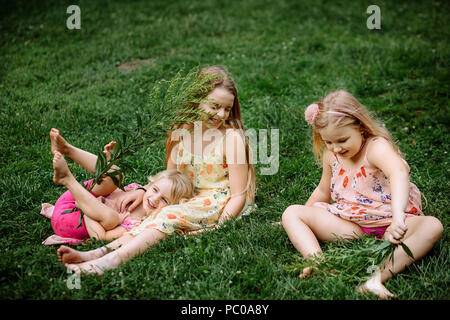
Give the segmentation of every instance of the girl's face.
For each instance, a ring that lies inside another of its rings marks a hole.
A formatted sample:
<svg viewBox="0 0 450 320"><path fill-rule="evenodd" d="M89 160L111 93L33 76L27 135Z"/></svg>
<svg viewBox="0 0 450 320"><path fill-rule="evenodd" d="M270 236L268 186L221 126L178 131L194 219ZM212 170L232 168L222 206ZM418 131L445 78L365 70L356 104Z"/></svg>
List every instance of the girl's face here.
<svg viewBox="0 0 450 320"><path fill-rule="evenodd" d="M234 101L235 96L225 89L220 87L216 88L210 93L206 96L207 102L199 104L199 108L205 112L212 114L205 122L208 128L218 129L228 118L233 107Z"/></svg>
<svg viewBox="0 0 450 320"><path fill-rule="evenodd" d="M358 154L361 148L362 144L364 140L358 126L349 125L341 127L337 127L331 124L326 127L318 131L328 150L341 157L351 159Z"/></svg>
<svg viewBox="0 0 450 320"><path fill-rule="evenodd" d="M143 209L153 211L163 208L171 203L171 198L170 198L172 186L172 182L168 179L162 178L153 183L148 189L143 198Z"/></svg>

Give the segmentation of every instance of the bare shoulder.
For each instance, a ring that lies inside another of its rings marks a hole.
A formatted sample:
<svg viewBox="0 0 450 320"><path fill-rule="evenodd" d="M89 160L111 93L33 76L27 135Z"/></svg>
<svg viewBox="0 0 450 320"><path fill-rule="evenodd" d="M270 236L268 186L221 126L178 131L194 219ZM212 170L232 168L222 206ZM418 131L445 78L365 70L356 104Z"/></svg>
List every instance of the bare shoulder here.
<svg viewBox="0 0 450 320"><path fill-rule="evenodd" d="M227 140L242 139L242 140L244 139L244 135L242 131L242 130L237 129L233 128L228 128L230 129L226 129L225 134L226 135L225 139Z"/></svg>
<svg viewBox="0 0 450 320"><path fill-rule="evenodd" d="M389 154L396 153L394 148L390 142L384 138L382 137L377 136L377 137L370 138L369 142L368 142L366 154L368 159L373 158L377 158L382 157L387 154Z"/></svg>
<svg viewBox="0 0 450 320"><path fill-rule="evenodd" d="M247 154L246 150L245 137L241 130L235 129L227 129L225 135L225 140L223 144L223 153L227 164L230 165L234 164L241 165L247 164L247 160L246 156Z"/></svg>
<svg viewBox="0 0 450 320"><path fill-rule="evenodd" d="M372 165L379 168L388 176L396 171L405 169L407 171L409 170L408 166L406 162L402 157L395 149L393 145L387 140L381 137L372 138L367 147L366 156L367 161Z"/></svg>
<svg viewBox="0 0 450 320"><path fill-rule="evenodd" d="M229 146L233 146L233 149L239 149L245 146L245 137L242 131L238 129L227 129L225 133L225 142L226 142L224 147Z"/></svg>

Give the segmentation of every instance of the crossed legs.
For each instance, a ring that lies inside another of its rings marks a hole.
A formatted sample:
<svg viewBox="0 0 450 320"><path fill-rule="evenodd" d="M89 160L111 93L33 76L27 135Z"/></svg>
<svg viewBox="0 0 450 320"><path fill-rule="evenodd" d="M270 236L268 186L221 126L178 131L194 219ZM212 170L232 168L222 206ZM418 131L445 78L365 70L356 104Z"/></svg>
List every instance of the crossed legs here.
<svg viewBox="0 0 450 320"><path fill-rule="evenodd" d="M324 241L334 241L336 237L350 239L360 238L363 234L360 227L356 224L339 218L321 208L298 205L292 205L285 210L282 217L283 226L295 248L306 258L321 254L322 251L319 244L319 240ZM400 246L393 252L395 264L393 267L391 257L386 260L375 274L366 282L359 287L358 292L370 292L384 299L394 295L387 290L383 284L386 280L390 279L392 275L400 272L407 266L413 262L422 258L433 246L440 238L443 231L443 227L439 220L431 216L416 216L412 217L407 217L405 222L408 229L402 241L411 249L415 259L411 259ZM299 278L303 278L312 272L310 267L304 269Z"/></svg>
<svg viewBox="0 0 450 320"><path fill-rule="evenodd" d="M95 222L98 222L105 230L109 230L117 226L120 221L120 215L114 210L105 205L88 192L73 176L68 167L63 155L64 154L76 162L84 167L87 171L92 172L95 170L95 165L97 160L97 156L75 147L71 145L62 137L57 129L50 130L51 150L53 155L53 161L54 175L53 179L56 184L65 186L70 191L77 202L77 206L82 210L85 215ZM108 176L101 183L94 186L92 192L100 196L109 194L117 188ZM95 223L90 224L96 229L95 228Z"/></svg>

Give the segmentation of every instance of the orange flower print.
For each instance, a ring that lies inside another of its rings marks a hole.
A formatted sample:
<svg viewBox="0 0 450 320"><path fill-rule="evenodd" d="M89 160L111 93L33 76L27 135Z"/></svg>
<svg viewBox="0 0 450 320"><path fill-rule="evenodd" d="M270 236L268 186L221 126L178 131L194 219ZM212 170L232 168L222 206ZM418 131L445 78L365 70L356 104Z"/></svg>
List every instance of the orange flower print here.
<svg viewBox="0 0 450 320"><path fill-rule="evenodd" d="M172 214L167 214L167 218L170 219L176 219L177 218L176 215Z"/></svg>
<svg viewBox="0 0 450 320"><path fill-rule="evenodd" d="M205 199L203 203L203 204L205 207L211 205L211 200L209 199Z"/></svg>
<svg viewBox="0 0 450 320"><path fill-rule="evenodd" d="M148 225L144 228L148 229L156 226L158 226L154 223Z"/></svg>
<svg viewBox="0 0 450 320"><path fill-rule="evenodd" d="M339 176L343 175L345 172L344 168L343 170L342 168L339 172Z"/></svg>
<svg viewBox="0 0 450 320"><path fill-rule="evenodd" d="M189 175L192 181L193 179L194 181L194 175L193 171L189 170Z"/></svg>
<svg viewBox="0 0 450 320"><path fill-rule="evenodd" d="M363 175L361 173L357 173L356 177L357 175L357 178L359 178Z"/></svg>
<svg viewBox="0 0 450 320"><path fill-rule="evenodd" d="M203 169L200 173L200 175L204 175L204 171Z"/></svg>
<svg viewBox="0 0 450 320"><path fill-rule="evenodd" d="M412 207L411 210L410 210L406 213L415 214L418 212L418 211L416 207Z"/></svg>
<svg viewBox="0 0 450 320"><path fill-rule="evenodd" d="M362 214L364 213L368 210L366 209L362 209L357 213Z"/></svg>
<svg viewBox="0 0 450 320"><path fill-rule="evenodd" d="M208 164L206 169L207 171L207 173L208 175L212 173L212 168L213 170L212 164Z"/></svg>
<svg viewBox="0 0 450 320"><path fill-rule="evenodd" d="M364 167L361 167L361 172L364 177L367 177L366 174Z"/></svg>
<svg viewBox="0 0 450 320"><path fill-rule="evenodd" d="M346 188L347 185L349 180L348 176L347 175L344 179L343 183L343 187Z"/></svg>
<svg viewBox="0 0 450 320"><path fill-rule="evenodd" d="M222 166L225 170L228 166L225 162Z"/></svg>
<svg viewBox="0 0 450 320"><path fill-rule="evenodd" d="M186 168L186 164L180 164L178 169L181 170L185 168Z"/></svg>

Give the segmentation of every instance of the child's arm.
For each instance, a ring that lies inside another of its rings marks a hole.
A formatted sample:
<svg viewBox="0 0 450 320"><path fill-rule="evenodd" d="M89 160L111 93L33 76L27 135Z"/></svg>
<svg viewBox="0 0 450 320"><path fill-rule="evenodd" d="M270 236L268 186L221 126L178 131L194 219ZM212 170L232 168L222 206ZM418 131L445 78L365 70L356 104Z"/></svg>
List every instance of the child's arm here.
<svg viewBox="0 0 450 320"><path fill-rule="evenodd" d="M113 241L112 240L120 238L127 230L122 226L118 226L115 228L111 230L106 231L100 224L94 220L93 220L87 216L84 216L84 220L86 228L90 237L99 240Z"/></svg>
<svg viewBox="0 0 450 320"><path fill-rule="evenodd" d="M212 228L202 229L188 233L188 235L195 235L204 231L217 229L223 223L239 215L244 207L247 195L248 165L245 160L245 144L243 138L237 131L231 130L226 133L224 148L223 151L226 156L226 161L228 168L231 193L231 197L225 206L217 224ZM227 144L230 148L227 152L226 148Z"/></svg>
<svg viewBox="0 0 450 320"><path fill-rule="evenodd" d="M227 203L219 220L218 225L239 215L244 207L247 195L247 184L249 167L245 156L246 154L244 137L241 136L237 130L228 130L225 138L224 153L226 159L226 163L228 167L230 184L231 198Z"/></svg>
<svg viewBox="0 0 450 320"><path fill-rule="evenodd" d="M331 199L330 188L332 171L331 170L331 165L333 158L332 152L325 150L323 155L322 164L323 169L322 170L322 176L318 186L316 188L311 195L305 205L308 206L312 206L316 202L324 202L328 203Z"/></svg>
<svg viewBox="0 0 450 320"><path fill-rule="evenodd" d="M407 227L405 223L405 216L404 212L408 202L409 196L410 181L409 176L409 170L405 162L395 150L389 142L382 138L375 138L368 147L367 152L367 159L369 163L379 168L385 175L389 179L391 191L391 198L392 222L388 230L389 231L388 240L393 243L398 244L405 234L407 230Z"/></svg>

